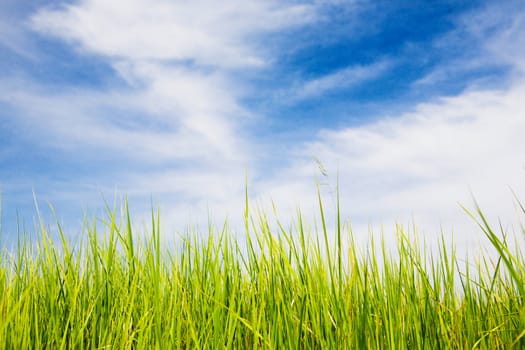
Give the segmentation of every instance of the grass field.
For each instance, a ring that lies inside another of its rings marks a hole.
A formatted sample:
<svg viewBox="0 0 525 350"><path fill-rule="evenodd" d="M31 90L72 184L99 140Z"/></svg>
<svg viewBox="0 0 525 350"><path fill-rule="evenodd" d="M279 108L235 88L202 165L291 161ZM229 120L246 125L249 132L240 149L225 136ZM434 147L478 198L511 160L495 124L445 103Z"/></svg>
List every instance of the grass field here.
<svg viewBox="0 0 525 350"><path fill-rule="evenodd" d="M481 256L464 263L443 241L438 252L428 253L399 227L397 251L391 254L384 243L371 241L368 249L358 254L350 229L337 219L335 232L327 232L321 199L319 228L309 228L309 219L298 216L293 229L271 224L262 212L249 213L247 203L245 215L245 232L242 241L225 226L222 230L211 230L200 235L188 234L173 247L162 244L159 213L154 211L148 232L134 232L127 205L122 215L109 207L105 217L87 221L82 241L71 244L58 225L57 232L50 232L43 224L32 241L22 234L16 249L3 251L0 257L0 349L216 349L220 348L319 349L496 349L525 348L525 261L521 250L508 248L505 234L490 227L480 210L475 210L473 217L498 255L495 260Z"/></svg>

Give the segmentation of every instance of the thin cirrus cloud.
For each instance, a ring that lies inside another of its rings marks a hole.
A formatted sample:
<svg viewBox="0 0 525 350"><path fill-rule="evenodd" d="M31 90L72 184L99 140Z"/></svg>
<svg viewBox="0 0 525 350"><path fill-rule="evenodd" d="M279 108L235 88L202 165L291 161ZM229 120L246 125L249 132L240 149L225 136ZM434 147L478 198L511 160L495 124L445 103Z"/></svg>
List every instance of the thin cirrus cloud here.
<svg viewBox="0 0 525 350"><path fill-rule="evenodd" d="M312 5L294 5L272 1L224 1L219 7L208 1L195 1L190 3L167 1L150 2L141 0L125 1L106 1L92 0L55 9L43 10L31 19L35 29L71 41L83 49L118 59L146 60L150 59L190 61L203 65L210 65L216 67L239 67L264 64L264 59L255 55L249 38L262 32L273 31L309 22L316 15Z"/></svg>
<svg viewBox="0 0 525 350"><path fill-rule="evenodd" d="M157 115L162 111L174 111L181 106L173 106L173 101L167 95L165 101L153 92L123 94L116 92L95 92L81 91L54 93L45 92L40 86L32 86L26 81L5 81L1 89L4 100L15 106L20 116L19 125L31 134L38 135L40 144L66 151L76 151L85 147L99 151L103 150L115 152L121 157L142 160L160 161L180 158L187 159L194 157L202 159L219 155L226 159L232 159L234 155L231 150L235 145L236 140L228 138L230 131L226 120L223 124L219 119L207 120L207 115L201 109L211 107L198 105L187 119L164 117ZM182 107L191 108L192 101L187 100ZM128 115L141 115L130 119ZM181 82L180 78L169 82ZM195 79L190 79L191 84L195 84ZM20 90L20 85L24 85L24 91ZM221 108L218 102L214 107ZM237 153L237 157L242 159L241 155Z"/></svg>
<svg viewBox="0 0 525 350"><path fill-rule="evenodd" d="M311 80L302 81L293 88L291 92L287 92L288 98L295 103L301 100L318 97L334 91L351 88L378 77L387 72L392 63L387 60L381 60L365 66L359 65L347 67Z"/></svg>

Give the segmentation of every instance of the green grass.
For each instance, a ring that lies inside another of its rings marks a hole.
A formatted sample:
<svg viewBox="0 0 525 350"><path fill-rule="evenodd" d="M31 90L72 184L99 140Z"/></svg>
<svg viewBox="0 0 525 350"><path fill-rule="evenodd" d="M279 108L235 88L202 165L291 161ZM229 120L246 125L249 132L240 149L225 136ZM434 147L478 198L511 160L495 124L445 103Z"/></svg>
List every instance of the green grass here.
<svg viewBox="0 0 525 350"><path fill-rule="evenodd" d="M520 249L511 250L504 232L495 233L479 209L473 216L499 256L494 260L481 256L465 264L456 256L454 248L441 241L439 252L428 253L411 234L398 227L396 250L391 254L385 244L371 240L367 250L359 254L349 227L341 222L337 203L336 233L327 232L322 203L319 199L320 229L309 229L308 221L299 214L293 228L285 229L281 224L273 225L261 211L250 214L246 204L245 231L241 240L225 226L220 230L211 229L203 235L188 234L172 247L166 246L161 238L159 213L154 211L147 232L134 232L127 205L122 215L108 208L106 217L86 222L84 236L80 242L71 245L59 225L54 233L41 224L36 239L20 238L16 250L2 252L0 258L0 349L214 349L218 348L321 349L504 349L525 347L525 261Z"/></svg>

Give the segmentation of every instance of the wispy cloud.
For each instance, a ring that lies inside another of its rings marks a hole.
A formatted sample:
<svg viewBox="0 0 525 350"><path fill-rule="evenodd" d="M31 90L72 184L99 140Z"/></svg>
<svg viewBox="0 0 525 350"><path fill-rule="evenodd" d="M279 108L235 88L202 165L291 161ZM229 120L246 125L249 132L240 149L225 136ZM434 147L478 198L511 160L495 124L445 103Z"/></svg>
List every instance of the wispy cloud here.
<svg viewBox="0 0 525 350"><path fill-rule="evenodd" d="M220 121L224 116L220 114L208 122L206 112L198 110L207 107L205 102L202 106L189 98L183 102L182 107L169 99L170 90L164 100L153 91L124 93L114 91L98 92L83 91L59 92L48 92L38 86L31 86L30 81L2 81L2 96L0 100L16 109L17 121L25 130L26 134L38 137L39 143L71 152L87 147L96 150L104 150L117 153L122 157L146 161L163 161L180 158L202 160L219 156L225 159L243 159L240 152L233 152L239 139L229 134L232 130L228 120ZM183 112L181 117L176 114L178 108L192 108L192 102L197 104L189 116ZM220 110L220 100L216 100L216 111ZM181 81L174 78L169 84ZM198 84L197 80L191 80L191 84ZM206 91L202 89L201 96Z"/></svg>
<svg viewBox="0 0 525 350"><path fill-rule="evenodd" d="M15 54L26 59L35 60L36 56L34 44L30 38L29 31L24 25L24 23L20 23L20 19L15 16L17 4L15 1L8 0L0 2L0 49L4 49L7 51Z"/></svg>
<svg viewBox="0 0 525 350"><path fill-rule="evenodd" d="M264 64L265 59L255 51L251 39L263 32L273 31L313 21L315 15L314 6L274 1L245 1L231 0L223 2L217 7L212 1L204 0L190 2L160 1L151 2L142 0L118 1L85 0L77 4L43 10L33 17L33 24L35 29L70 41L87 51L116 58L139 60L152 59L188 61L198 64L225 67L251 66Z"/></svg>
<svg viewBox="0 0 525 350"><path fill-rule="evenodd" d="M358 86L363 83L373 79L378 78L381 74L385 73L392 64L390 60L383 60L367 65L350 66L336 71L318 78L301 82L292 88L289 98L294 101L298 101L322 96L333 91L339 91L353 87Z"/></svg>
<svg viewBox="0 0 525 350"><path fill-rule="evenodd" d="M496 77L501 75L502 67L511 68L509 76L521 74L525 71L525 53L523 39L523 34L525 30L525 12L520 1L510 1L506 2L488 2L480 8L469 11L453 18L454 29L442 36L436 38L432 44L432 54L437 55L436 61L442 63L437 65L426 75L415 82L415 86L441 83L471 74L475 76L477 72L491 70L498 72L492 80L492 86L501 83L503 79ZM484 79L482 74L480 79Z"/></svg>

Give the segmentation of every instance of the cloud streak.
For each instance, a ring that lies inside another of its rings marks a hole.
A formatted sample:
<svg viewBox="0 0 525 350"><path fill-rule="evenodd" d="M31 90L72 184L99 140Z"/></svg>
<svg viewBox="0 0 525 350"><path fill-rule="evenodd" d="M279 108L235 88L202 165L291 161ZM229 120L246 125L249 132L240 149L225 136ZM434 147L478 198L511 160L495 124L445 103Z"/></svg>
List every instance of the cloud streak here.
<svg viewBox="0 0 525 350"><path fill-rule="evenodd" d="M219 6L213 6L213 2L201 0L188 3L180 1L157 1L153 2L141 0L107 2L100 0L90 0L75 4L40 11L32 20L35 29L70 41L87 51L119 59L148 60L187 61L206 66L232 68L248 66L258 66L265 63L265 59L256 53L250 42L251 38L263 32L270 32L310 22L315 18L314 6L273 1L245 1L231 0L225 1Z"/></svg>
<svg viewBox="0 0 525 350"><path fill-rule="evenodd" d="M363 83L377 78L391 67L392 63L386 60L382 60L365 66L361 65L347 67L315 79L304 81L297 85L293 90L289 97L295 102L302 100L318 97L334 91L339 91L358 86Z"/></svg>

